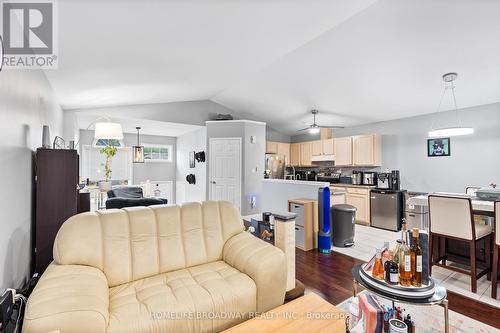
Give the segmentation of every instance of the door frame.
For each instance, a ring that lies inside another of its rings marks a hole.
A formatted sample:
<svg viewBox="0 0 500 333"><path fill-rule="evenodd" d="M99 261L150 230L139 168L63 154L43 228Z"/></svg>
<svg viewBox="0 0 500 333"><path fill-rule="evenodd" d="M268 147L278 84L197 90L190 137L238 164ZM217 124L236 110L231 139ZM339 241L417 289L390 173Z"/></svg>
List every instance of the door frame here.
<svg viewBox="0 0 500 333"><path fill-rule="evenodd" d="M212 145L212 142L216 141L225 140L237 140L239 147L239 180L238 207L241 212L242 198L243 174L242 151L242 137L211 137L208 144L209 156L209 161L208 188L208 200L213 200L212 191L212 182L211 184L213 172L214 169L212 165L212 153L211 149Z"/></svg>

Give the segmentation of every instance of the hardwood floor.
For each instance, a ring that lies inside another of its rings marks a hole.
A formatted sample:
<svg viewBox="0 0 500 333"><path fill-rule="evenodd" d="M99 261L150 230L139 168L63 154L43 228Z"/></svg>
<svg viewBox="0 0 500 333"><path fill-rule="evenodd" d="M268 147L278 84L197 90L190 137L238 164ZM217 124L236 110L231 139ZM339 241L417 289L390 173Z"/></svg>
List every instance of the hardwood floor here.
<svg viewBox="0 0 500 333"><path fill-rule="evenodd" d="M329 255L322 254L315 250L307 251L296 249L296 276L305 286L306 290L313 291L321 296L332 304L337 304L352 296L352 279L351 270L354 265L364 262L363 261L341 254L333 252ZM500 328L500 309L474 300L452 292L448 292L449 309L497 328Z"/></svg>

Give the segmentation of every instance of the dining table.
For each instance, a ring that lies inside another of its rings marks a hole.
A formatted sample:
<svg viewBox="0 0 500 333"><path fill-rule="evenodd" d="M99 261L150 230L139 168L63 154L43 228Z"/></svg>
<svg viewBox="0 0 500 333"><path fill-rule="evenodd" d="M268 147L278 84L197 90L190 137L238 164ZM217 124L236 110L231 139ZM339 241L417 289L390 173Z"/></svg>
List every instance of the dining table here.
<svg viewBox="0 0 500 333"><path fill-rule="evenodd" d="M495 202L493 201L480 199L473 194L469 194L448 192L435 192L431 195L438 195L470 198L471 200L472 208L475 215L481 215L493 217L494 215L494 210ZM428 206L428 195L417 195L409 198L406 203L410 208L413 206Z"/></svg>

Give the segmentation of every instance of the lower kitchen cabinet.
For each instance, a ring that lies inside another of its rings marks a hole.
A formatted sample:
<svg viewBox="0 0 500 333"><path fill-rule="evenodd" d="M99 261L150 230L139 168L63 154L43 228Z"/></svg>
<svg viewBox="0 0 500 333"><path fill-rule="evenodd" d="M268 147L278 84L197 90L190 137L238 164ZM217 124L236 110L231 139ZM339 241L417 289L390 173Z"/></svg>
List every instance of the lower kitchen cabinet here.
<svg viewBox="0 0 500 333"><path fill-rule="evenodd" d="M370 225L370 205L369 190L366 194L354 193L346 193L346 203L355 207L356 207L356 216L355 214L356 223L366 225Z"/></svg>
<svg viewBox="0 0 500 333"><path fill-rule="evenodd" d="M346 202L346 194L332 194L330 197L330 206L338 204L345 204Z"/></svg>

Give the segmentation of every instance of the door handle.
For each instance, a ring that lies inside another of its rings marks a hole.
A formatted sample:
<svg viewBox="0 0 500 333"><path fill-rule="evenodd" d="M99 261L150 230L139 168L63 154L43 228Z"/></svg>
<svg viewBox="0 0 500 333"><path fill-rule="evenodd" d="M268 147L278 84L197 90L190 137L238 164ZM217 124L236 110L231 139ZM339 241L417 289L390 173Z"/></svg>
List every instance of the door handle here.
<svg viewBox="0 0 500 333"><path fill-rule="evenodd" d="M210 181L211 184L216 184L216 181Z"/></svg>

